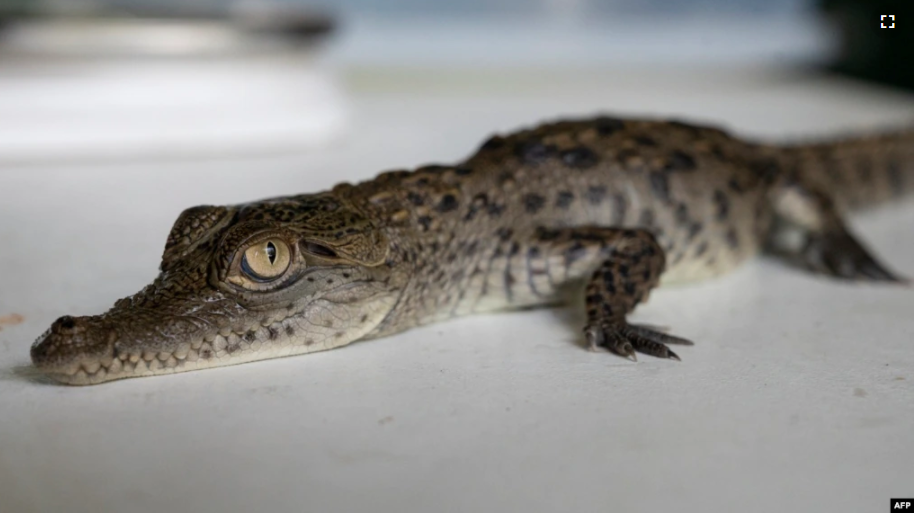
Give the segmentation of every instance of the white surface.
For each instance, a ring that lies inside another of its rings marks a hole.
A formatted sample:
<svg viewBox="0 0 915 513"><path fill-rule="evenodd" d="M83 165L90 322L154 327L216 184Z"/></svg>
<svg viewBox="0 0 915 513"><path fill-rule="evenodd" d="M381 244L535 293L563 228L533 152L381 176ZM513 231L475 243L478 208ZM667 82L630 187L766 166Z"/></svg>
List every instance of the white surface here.
<svg viewBox="0 0 915 513"><path fill-rule="evenodd" d="M856 286L814 277L762 258L728 277L692 286L659 290L636 314L639 321L670 326L698 344L680 351L681 363L642 358L638 364L579 348L580 315L562 309L466 318L324 353L171 376L121 381L95 387L73 388L50 385L29 372L28 347L56 316L98 313L151 280L169 227L182 208L201 203L228 203L324 188L337 181L360 179L385 169L465 156L494 129L507 129L561 113L654 112L723 122L744 133L782 137L911 122L912 97L833 81L746 70L707 73L614 71L507 75L495 73L352 73L349 82L355 103L352 133L327 150L262 159L5 168L0 175L0 316L19 312L26 320L0 332L0 511L134 512L335 511L411 512L682 511L885 511L888 498L913 495L913 292L899 287ZM852 227L894 268L909 274L913 268L913 210L904 203L854 218Z"/></svg>

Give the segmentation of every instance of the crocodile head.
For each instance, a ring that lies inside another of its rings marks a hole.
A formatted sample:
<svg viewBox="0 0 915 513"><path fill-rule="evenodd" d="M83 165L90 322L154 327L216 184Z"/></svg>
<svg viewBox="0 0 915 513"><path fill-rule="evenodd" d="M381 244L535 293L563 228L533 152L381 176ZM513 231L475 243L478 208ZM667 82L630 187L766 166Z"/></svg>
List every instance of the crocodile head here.
<svg viewBox="0 0 915 513"><path fill-rule="evenodd" d="M176 221L167 240L158 277L137 294L117 301L106 314L84 317L62 316L31 346L31 359L37 368L58 381L75 385L93 384L116 379L187 371L334 348L362 338L374 330L394 307L403 280L388 263L389 241L366 217L329 194L281 198L232 207L199 206L184 211Z"/></svg>

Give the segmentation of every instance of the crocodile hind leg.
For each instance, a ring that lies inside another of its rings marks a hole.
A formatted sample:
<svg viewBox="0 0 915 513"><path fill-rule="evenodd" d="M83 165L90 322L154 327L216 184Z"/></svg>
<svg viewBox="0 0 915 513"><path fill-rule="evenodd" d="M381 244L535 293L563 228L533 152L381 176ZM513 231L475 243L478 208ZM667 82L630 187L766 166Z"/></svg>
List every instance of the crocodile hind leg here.
<svg viewBox="0 0 915 513"><path fill-rule="evenodd" d="M658 328L628 323L627 316L640 303L647 299L651 290L657 286L665 265L665 254L650 231L593 227L582 227L547 231L553 248L564 256L566 270L573 266L571 262L588 252L600 263L587 280L585 291L585 304L587 311L587 323L584 329L585 336L592 350L602 348L635 361L637 352L663 358L680 359L667 345L673 344L692 345L691 341L660 332Z"/></svg>
<svg viewBox="0 0 915 513"><path fill-rule="evenodd" d="M875 258L848 230L834 202L828 195L795 180L791 180L780 184L773 191L773 205L778 222L770 240L770 246L783 254L798 260L809 269L818 273L851 280L909 283L909 280L897 276ZM801 241L792 245L780 243L786 231L801 232Z"/></svg>

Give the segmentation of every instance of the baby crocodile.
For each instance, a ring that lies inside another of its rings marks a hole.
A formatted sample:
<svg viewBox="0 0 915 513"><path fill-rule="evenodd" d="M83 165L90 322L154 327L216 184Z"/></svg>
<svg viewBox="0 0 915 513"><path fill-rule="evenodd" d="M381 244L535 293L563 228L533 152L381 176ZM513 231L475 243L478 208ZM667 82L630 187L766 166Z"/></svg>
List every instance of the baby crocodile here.
<svg viewBox="0 0 915 513"><path fill-rule="evenodd" d="M584 336L589 346L635 360L635 353L680 360L668 346L692 342L627 320L627 315L662 281L697 280L723 274L770 244L786 226L803 235L803 243L786 250L815 271L847 279L900 282L851 235L839 214L848 208L871 204L913 189L913 135L911 131L796 146L753 145L716 128L683 123L601 117L595 119L557 122L487 140L474 155L457 165L427 165L412 171L392 171L360 184L343 183L326 192L285 197L232 206L196 206L181 213L168 236L157 279L136 294L118 301L106 314L84 317L61 316L31 347L31 358L38 368L61 383L85 385L123 378L181 372L330 349L470 313L560 302L569 286L580 284L587 314Z"/></svg>

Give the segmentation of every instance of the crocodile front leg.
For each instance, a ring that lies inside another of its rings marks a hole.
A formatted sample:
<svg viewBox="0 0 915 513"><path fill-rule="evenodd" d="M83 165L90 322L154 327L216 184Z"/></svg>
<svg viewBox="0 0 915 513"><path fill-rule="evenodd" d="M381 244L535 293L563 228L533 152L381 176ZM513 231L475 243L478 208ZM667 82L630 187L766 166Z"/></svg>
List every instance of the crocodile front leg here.
<svg viewBox="0 0 915 513"><path fill-rule="evenodd" d="M584 332L591 349L604 348L615 354L634 360L636 351L661 358L680 359L667 345L672 344L692 345L689 340L665 334L646 326L630 324L626 318L640 302L647 300L651 290L657 286L665 267L665 253L648 230L619 229L588 226L555 230L541 229L539 233L540 240L547 239L550 253L562 257L565 269L573 268L576 260L588 260L599 263L588 280L585 289L585 302L588 320Z"/></svg>

